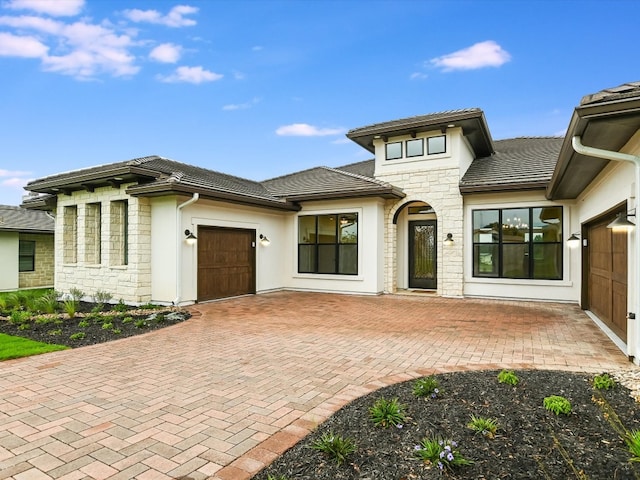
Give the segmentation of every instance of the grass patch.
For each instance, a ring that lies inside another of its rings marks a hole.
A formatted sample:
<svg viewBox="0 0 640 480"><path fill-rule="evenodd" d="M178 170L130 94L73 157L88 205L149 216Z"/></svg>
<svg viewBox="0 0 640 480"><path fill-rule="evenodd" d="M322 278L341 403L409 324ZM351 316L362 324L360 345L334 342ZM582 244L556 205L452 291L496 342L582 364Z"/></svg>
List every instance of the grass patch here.
<svg viewBox="0 0 640 480"><path fill-rule="evenodd" d="M68 347L61 345L43 343L34 341L20 337L17 337L4 334L0 334L0 361L18 358L67 349Z"/></svg>

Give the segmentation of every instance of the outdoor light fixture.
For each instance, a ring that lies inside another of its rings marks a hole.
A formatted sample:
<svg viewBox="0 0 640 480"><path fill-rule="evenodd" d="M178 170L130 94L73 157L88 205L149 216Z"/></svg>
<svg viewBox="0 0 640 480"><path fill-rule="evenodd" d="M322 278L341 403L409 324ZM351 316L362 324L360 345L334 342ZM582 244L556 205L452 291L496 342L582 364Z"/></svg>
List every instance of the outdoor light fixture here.
<svg viewBox="0 0 640 480"><path fill-rule="evenodd" d="M343 217L340 218L340 225L343 226L347 225L349 223L349 219L348 218L343 216Z"/></svg>
<svg viewBox="0 0 640 480"><path fill-rule="evenodd" d="M571 248L576 248L580 243L580 239L579 237L580 235L576 233L572 233L570 237L566 240L567 245Z"/></svg>
<svg viewBox="0 0 640 480"><path fill-rule="evenodd" d="M454 243L453 237L452 233L447 233L446 237L444 241L444 245L449 246L453 245Z"/></svg>
<svg viewBox="0 0 640 480"><path fill-rule="evenodd" d="M185 237L186 235L185 242L189 245L194 245L196 242L197 238L189 229L185 230Z"/></svg>
<svg viewBox="0 0 640 480"><path fill-rule="evenodd" d="M636 215L635 213L636 209L631 210L633 213L628 212L626 215L623 213L619 213L614 221L613 221L607 225L607 228L611 228L614 232L628 232L632 230L636 226L628 220L628 217L635 217Z"/></svg>
<svg viewBox="0 0 640 480"><path fill-rule="evenodd" d="M265 235L261 234L259 236L261 245L265 247L269 246L271 242Z"/></svg>

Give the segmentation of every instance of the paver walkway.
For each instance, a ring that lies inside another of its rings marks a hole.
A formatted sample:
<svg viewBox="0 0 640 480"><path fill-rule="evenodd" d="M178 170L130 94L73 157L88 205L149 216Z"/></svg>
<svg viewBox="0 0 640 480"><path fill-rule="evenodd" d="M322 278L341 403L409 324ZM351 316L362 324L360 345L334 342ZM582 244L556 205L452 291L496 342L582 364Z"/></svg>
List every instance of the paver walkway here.
<svg viewBox="0 0 640 480"><path fill-rule="evenodd" d="M346 402L382 386L436 372L472 369L515 367L594 371L634 368L582 311L573 305L450 299L428 296L351 296L311 293L280 292L193 306L194 319L156 332L110 343L0 363L0 478L29 479L116 479L213 478L218 480L247 479Z"/></svg>

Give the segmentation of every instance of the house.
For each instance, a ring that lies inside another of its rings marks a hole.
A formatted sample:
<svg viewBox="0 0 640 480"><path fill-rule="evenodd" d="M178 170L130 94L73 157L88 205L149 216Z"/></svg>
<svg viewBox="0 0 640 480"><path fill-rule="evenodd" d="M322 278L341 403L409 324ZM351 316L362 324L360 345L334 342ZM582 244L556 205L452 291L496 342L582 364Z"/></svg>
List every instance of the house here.
<svg viewBox="0 0 640 480"><path fill-rule="evenodd" d="M16 206L0 205L0 291L45 287L52 287L54 283L54 218L45 212L29 210Z"/></svg>
<svg viewBox="0 0 640 480"><path fill-rule="evenodd" d="M494 141L482 110L475 108L435 113L369 125L348 131L347 137L372 154L373 159L337 168L318 167L260 182L248 180L154 156L53 175L30 182L25 189L41 194L23 203L26 207L56 212L56 288L63 291L78 285L86 292L102 289L130 303L154 302L182 304L283 289L369 294L407 290L423 290L454 297L470 296L579 302L630 356L635 356L640 343L632 312L638 312L636 233L620 233L607 227L617 213L633 213L637 196L637 156L640 152L640 83L631 83L586 97L575 110L566 137L518 138ZM582 248L571 250L566 241L581 235Z"/></svg>

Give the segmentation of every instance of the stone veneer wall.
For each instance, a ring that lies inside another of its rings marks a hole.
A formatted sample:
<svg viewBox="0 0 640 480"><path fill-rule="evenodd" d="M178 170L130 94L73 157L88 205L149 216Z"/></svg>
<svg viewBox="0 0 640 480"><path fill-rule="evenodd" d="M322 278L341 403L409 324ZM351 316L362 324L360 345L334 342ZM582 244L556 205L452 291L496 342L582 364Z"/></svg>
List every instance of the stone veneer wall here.
<svg viewBox="0 0 640 480"><path fill-rule="evenodd" d="M428 171L421 170L385 175L378 175L377 179L391 183L403 189L407 196L399 201L387 200L385 207L385 291L394 293L397 289L398 253L400 248L408 248L397 244L397 226L393 224L393 217L400 207L411 201L422 201L432 206L436 212L437 222L437 276L437 294L444 296L459 297L463 295L463 200L459 190L460 171L458 167L436 169ZM454 244L449 247L444 246L443 241L447 233L453 233Z"/></svg>
<svg viewBox="0 0 640 480"><path fill-rule="evenodd" d="M25 241L35 241L35 270L30 272L19 272L19 288L50 287L54 285L54 234L34 234L20 233L19 239Z"/></svg>
<svg viewBox="0 0 640 480"><path fill-rule="evenodd" d="M55 284L56 290L66 293L72 288L81 289L88 298L98 290L110 293L115 301L121 299L127 303L145 303L151 300L151 209L148 199L131 197L125 193L126 184L119 189L110 187L97 188L94 192L80 191L58 196L56 223L56 232L64 233L65 223L69 225L70 219L64 215L65 207L77 205L75 262L64 262L75 256L69 254L64 234L56 235ZM97 259L95 239L90 233L97 229L86 227L93 224L87 217L96 214L96 207L89 204L100 203L100 231L99 263L87 263ZM125 200L127 205L128 241L128 264L123 265L122 247L114 248L114 244L121 245L122 231L122 213Z"/></svg>

